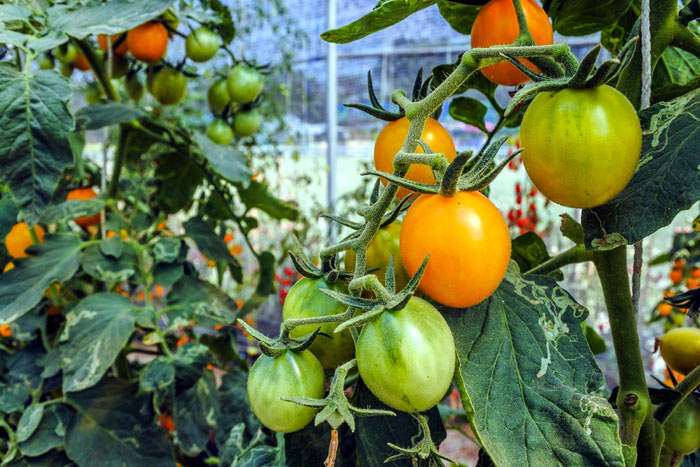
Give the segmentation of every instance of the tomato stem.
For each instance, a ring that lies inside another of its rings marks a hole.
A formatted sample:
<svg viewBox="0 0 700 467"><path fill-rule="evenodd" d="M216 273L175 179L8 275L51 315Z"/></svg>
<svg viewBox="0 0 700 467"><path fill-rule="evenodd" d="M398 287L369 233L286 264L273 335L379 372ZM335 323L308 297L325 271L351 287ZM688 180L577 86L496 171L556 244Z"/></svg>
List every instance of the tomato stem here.
<svg viewBox="0 0 700 467"><path fill-rule="evenodd" d="M522 273L545 275L557 270L566 265L590 261L594 259L595 252L586 250L584 245L577 245L562 252L539 265Z"/></svg>
<svg viewBox="0 0 700 467"><path fill-rule="evenodd" d="M110 198L115 198L117 194L120 175L124 160L126 151L126 142L128 133L124 124L120 124L119 129L119 140L116 148L114 166L111 180L109 186L108 194ZM104 171L107 168L103 167Z"/></svg>
<svg viewBox="0 0 700 467"><path fill-rule="evenodd" d="M700 387L700 365L693 370L681 381L676 385L674 389L681 394L680 398L674 401L661 404L654 414L655 418L662 424L670 417L675 410L696 388Z"/></svg>
<svg viewBox="0 0 700 467"><path fill-rule="evenodd" d="M93 49L86 40L73 40L82 53L90 66L90 68L97 79L103 88L107 98L113 101L119 101L119 98L105 72L103 62L98 59Z"/></svg>
<svg viewBox="0 0 700 467"><path fill-rule="evenodd" d="M513 43L513 45L535 45L534 40L529 30L525 13L520 0L513 0L513 4L516 16L519 29L518 35L516 39Z"/></svg>
<svg viewBox="0 0 700 467"><path fill-rule="evenodd" d="M620 434L623 445L636 446L642 426L645 422L647 412L651 404L647 387L637 328L637 319L632 302L627 269L627 251L625 245L608 251L598 251L594 257L594 261L603 290L611 329L618 368L620 389L617 398L617 405L620 416Z"/></svg>

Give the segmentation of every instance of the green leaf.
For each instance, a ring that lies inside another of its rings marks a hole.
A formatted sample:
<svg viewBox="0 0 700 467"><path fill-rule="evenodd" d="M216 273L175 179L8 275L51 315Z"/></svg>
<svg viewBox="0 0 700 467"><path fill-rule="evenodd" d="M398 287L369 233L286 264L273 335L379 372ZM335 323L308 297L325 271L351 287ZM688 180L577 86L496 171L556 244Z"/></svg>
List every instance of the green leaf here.
<svg viewBox="0 0 700 467"><path fill-rule="evenodd" d="M104 467L142 466L157 467L172 467L175 462L171 444L166 435L165 431L155 425L154 416L148 396L137 394L138 386L110 378L104 380L102 384L80 392L69 394L69 401L76 407L77 411L66 432L65 441L66 454L80 466L94 465L95 459L99 459L99 464Z"/></svg>
<svg viewBox="0 0 700 467"><path fill-rule="evenodd" d="M199 379L195 385L176 396L173 411L173 420L177 428L177 435L180 446L187 455L196 456L203 450L209 439L209 431L215 427L217 414L219 409L218 395L213 375L210 371L209 375Z"/></svg>
<svg viewBox="0 0 700 467"><path fill-rule="evenodd" d="M445 0L439 0L438 5L439 11L442 16L455 31L465 35L471 35L471 31L473 23L477 15L481 8L479 5L467 5ZM480 2L483 5L486 1Z"/></svg>
<svg viewBox="0 0 700 467"><path fill-rule="evenodd" d="M175 382L175 368L171 360L164 356L160 356L149 362L139 374L139 382L141 390L145 392L151 392L154 396L154 405L160 406L174 396Z"/></svg>
<svg viewBox="0 0 700 467"><path fill-rule="evenodd" d="M28 456L39 456L46 453L55 448L63 447L65 431L73 415L66 405L62 404L52 404L45 407L40 422L33 433L27 440L20 442L19 447L23 455Z"/></svg>
<svg viewBox="0 0 700 467"><path fill-rule="evenodd" d="M98 293L82 299L66 316L66 324L60 337L60 344L63 367L63 393L79 391L95 385L112 365L120 351L128 343L134 328L135 314L128 298L114 293Z"/></svg>
<svg viewBox="0 0 700 467"><path fill-rule="evenodd" d="M487 131L484 119L488 110L488 108L483 103L476 99L468 97L457 97L451 101L449 109L450 116L455 119L462 122L476 127L486 133Z"/></svg>
<svg viewBox="0 0 700 467"><path fill-rule="evenodd" d="M632 0L543 0L543 6L552 20L553 29L563 35L570 36L581 36L591 34L601 30L615 23L630 7Z"/></svg>
<svg viewBox="0 0 700 467"><path fill-rule="evenodd" d="M138 266L138 255L135 249L129 244L125 244L123 251L119 258L105 255L101 250L99 245L92 245L86 248L83 252L80 259L80 263L83 270L92 277L103 282L121 282L127 280L135 274Z"/></svg>
<svg viewBox="0 0 700 467"><path fill-rule="evenodd" d="M534 232L528 232L519 236L512 240L511 258L518 264L520 270L527 271L545 262L551 258L549 254L546 246L542 238ZM550 274L558 280L563 280L563 275L560 270Z"/></svg>
<svg viewBox="0 0 700 467"><path fill-rule="evenodd" d="M85 217L94 215L100 212L105 207L105 201L104 197L99 196L86 200L74 200L66 201L56 204L49 204L43 212L39 222L42 224L51 224L71 220L77 217Z"/></svg>
<svg viewBox="0 0 700 467"><path fill-rule="evenodd" d="M27 440L34 432L37 428L42 418L44 411L44 406L41 404L32 404L24 410L17 425L16 436L17 442L22 442Z"/></svg>
<svg viewBox="0 0 700 467"><path fill-rule="evenodd" d="M294 467L298 464L290 463L288 459L285 462L284 444L277 446L264 445L259 442L260 436L245 446L245 424L239 423L230 429L228 436L222 446L220 457L220 465L228 465L240 467ZM339 467L343 464L343 458L337 458L335 465Z"/></svg>
<svg viewBox="0 0 700 467"><path fill-rule="evenodd" d="M185 275L178 282L174 284L167 296L167 305L175 309L168 314L172 321L170 326L175 327L187 324L191 320L196 318L200 325L212 327L217 324L230 324L234 321L236 306L234 301L225 293L210 283L191 276Z"/></svg>
<svg viewBox="0 0 700 467"><path fill-rule="evenodd" d="M593 327L589 326L585 323L582 323L582 328L591 352L595 355L604 354L607 350L607 345L605 341L597 332Z"/></svg>
<svg viewBox="0 0 700 467"><path fill-rule="evenodd" d="M109 102L109 103L97 105L90 105L83 107L77 111L75 116L77 125L82 128L89 130L94 130L120 123L139 119L147 115L144 111L130 106L115 102Z"/></svg>
<svg viewBox="0 0 700 467"><path fill-rule="evenodd" d="M110 238L102 239L99 244L99 249L102 254L113 258L117 259L121 257L124 251L124 243L118 235L116 235Z"/></svg>
<svg viewBox="0 0 700 467"><path fill-rule="evenodd" d="M167 263L171 263L175 261L180 257L180 253L183 243L179 238L173 237L163 237L158 239L158 240L152 248L155 261Z"/></svg>
<svg viewBox="0 0 700 467"><path fill-rule="evenodd" d="M239 283L242 277L242 269L236 258L232 256L225 243L215 232L211 225L199 217L194 217L184 223L185 233L194 240L199 250L209 259L219 263L224 263L228 265L234 277Z"/></svg>
<svg viewBox="0 0 700 467"><path fill-rule="evenodd" d="M9 384L23 385L25 387L32 390L36 389L41 380L42 368L38 365L38 361L45 356L45 350L41 342L37 340L16 351L8 357L5 366L5 371L4 380Z"/></svg>
<svg viewBox="0 0 700 467"><path fill-rule="evenodd" d="M218 0L206 0L206 4L212 9L220 21L216 30L219 34L223 43L228 44L232 41L235 36L235 28L232 17L231 12L228 7Z"/></svg>
<svg viewBox="0 0 700 467"><path fill-rule="evenodd" d="M17 459L9 464L10 467L78 467L75 463L70 460L63 451L53 450L46 454L36 457L24 457Z"/></svg>
<svg viewBox="0 0 700 467"><path fill-rule="evenodd" d="M245 423L245 431L243 435L246 440L250 440L255 434L261 426L257 418L253 413L248 399L246 386L247 380L246 374L241 371L227 373L223 376L219 390L220 404L220 409L217 417L216 428L216 438L218 443L222 444L227 438L231 429L236 425L241 423Z"/></svg>
<svg viewBox="0 0 700 467"><path fill-rule="evenodd" d="M156 176L162 181L156 195L159 206L166 214L171 214L187 208L191 205L196 190L203 180L204 174L199 168L187 159L175 153L163 154L163 161L156 170Z"/></svg>
<svg viewBox="0 0 700 467"><path fill-rule="evenodd" d="M11 229L12 227L17 221L18 210L13 200L8 196L4 196L0 201L0 240L4 239L4 238Z"/></svg>
<svg viewBox="0 0 700 467"><path fill-rule="evenodd" d="M172 4L174 0L112 0L105 2L98 0L89 0L82 2L70 2L66 4L55 4L47 10L48 24L49 28L56 31L61 31L71 36L82 39L90 35L105 34L114 34L126 31L150 20L161 14Z"/></svg>
<svg viewBox="0 0 700 467"><path fill-rule="evenodd" d="M288 467L301 467L313 465L323 465L328 455L328 449L331 439L331 432L328 425L324 423L318 427L311 423L301 430L285 435L285 453ZM338 429L339 444L335 467L352 467L365 464L357 463L356 452L355 434L350 431L346 423Z"/></svg>
<svg viewBox="0 0 700 467"><path fill-rule="evenodd" d="M26 76L8 62L1 62L0 67L0 127L4 128L0 135L0 165L4 168L0 173L0 181L10 187L18 207L30 225L36 224L43 210L48 203L65 167L73 163L73 154L68 137L74 128L74 121L67 104L72 94L67 79L54 70L41 70Z"/></svg>
<svg viewBox="0 0 700 467"><path fill-rule="evenodd" d="M32 11L27 7L21 4L14 5L8 4L6 5L0 5L0 18L4 22L8 22L20 20L20 21L27 20L32 16Z"/></svg>
<svg viewBox="0 0 700 467"><path fill-rule="evenodd" d="M473 89L478 91L488 98L493 102L493 97L497 88L496 84L490 81L479 71L471 74L468 79L461 84L455 94L461 94L465 92L469 89ZM433 77L430 84L431 89L437 88L456 68L461 60L461 56L455 63L436 66L432 71Z"/></svg>
<svg viewBox="0 0 700 467"><path fill-rule="evenodd" d="M618 56L617 55L629 38L633 27L635 23L638 19L638 15L630 8L614 23L601 30L600 39L601 44L614 56Z"/></svg>
<svg viewBox="0 0 700 467"><path fill-rule="evenodd" d="M618 418L607 400L596 393L606 383L602 373L597 367L582 331L581 323L589 313L550 277L535 275L521 276L512 268L494 294L479 305L466 309L440 308L455 337L459 366L456 377L466 412L474 414L469 423L495 464L512 466L549 464L554 460L557 465L592 465L623 466L622 447L618 432Z"/></svg>
<svg viewBox="0 0 700 467"><path fill-rule="evenodd" d="M356 418L357 427L355 433L355 439L357 446L357 458L363 460L366 465L386 465L390 467L406 466L406 463L399 460L384 464L385 459L398 453L386 444L390 443L405 448L411 447L417 439L413 439L419 432L419 422L407 413L394 410L380 402L363 384L357 384L354 405L358 407L374 409L391 410L395 412L397 416L382 416L360 417ZM433 442L438 446L446 437L446 432L436 406L421 414L427 416Z"/></svg>
<svg viewBox="0 0 700 467"><path fill-rule="evenodd" d="M298 216L298 210L295 204L283 201L275 197L269 190L266 184L255 181L251 181L250 185L246 188L239 186L237 187L241 200L249 209L258 208L270 216L275 219L284 219L295 220Z"/></svg>
<svg viewBox="0 0 700 467"><path fill-rule="evenodd" d="M690 208L700 197L700 126L696 123L700 115L700 89L672 101L658 103L640 112L643 136L641 157L637 170L626 188L612 200L598 207L582 210L582 222L585 233L585 243L587 247L603 247L607 245L633 244L670 223L678 212Z"/></svg>
<svg viewBox="0 0 700 467"><path fill-rule="evenodd" d="M0 276L0 323L11 323L23 315L39 303L49 285L56 282L62 283L72 277L78 269L78 257L81 246L80 237L75 234L47 234L44 238L44 243L30 246L27 251L36 255L14 261L15 267Z"/></svg>
<svg viewBox="0 0 700 467"><path fill-rule="evenodd" d="M337 29L329 30L321 34L321 38L328 42L345 44L360 39L368 35L393 25L403 20L412 14L417 12L436 3L438 0L381 0L372 11L359 19L349 24Z"/></svg>
<svg viewBox="0 0 700 467"><path fill-rule="evenodd" d="M700 87L700 59L689 53L675 47L668 47L664 51L660 59L660 63L655 67L652 80L652 101L655 103L664 100L671 100L697 88Z"/></svg>
<svg viewBox="0 0 700 467"><path fill-rule="evenodd" d="M15 412L19 412L23 410L26 402L30 395L27 388L22 385L6 385L0 382L0 414L10 414Z"/></svg>
<svg viewBox="0 0 700 467"><path fill-rule="evenodd" d="M175 367L176 385L176 391L178 394L194 386L200 379L204 373L206 365L210 363L210 358L207 347L197 342L190 342L184 344L179 347L176 354L171 357L171 364Z"/></svg>
<svg viewBox="0 0 700 467"><path fill-rule="evenodd" d="M154 269L154 283L163 286L171 286L183 277L184 273L184 265L179 263L157 263Z"/></svg>
<svg viewBox="0 0 700 467"><path fill-rule="evenodd" d="M253 172L248 166L246 159L243 153L229 146L218 145L213 142L205 135L198 132L195 136L195 141L200 147L202 156L207 159L216 173L228 181L241 183L243 186L247 186L251 179Z"/></svg>

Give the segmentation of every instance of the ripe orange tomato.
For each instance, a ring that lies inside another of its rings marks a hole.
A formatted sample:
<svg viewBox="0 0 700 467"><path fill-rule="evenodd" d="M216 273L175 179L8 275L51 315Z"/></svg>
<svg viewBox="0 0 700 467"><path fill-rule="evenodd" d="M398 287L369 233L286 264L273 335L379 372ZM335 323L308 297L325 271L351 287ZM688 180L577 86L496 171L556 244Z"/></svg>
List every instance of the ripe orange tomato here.
<svg viewBox="0 0 700 467"><path fill-rule="evenodd" d="M79 53L76 57L73 63L74 63L75 67L82 71L86 71L90 69L90 66L87 60L83 54Z"/></svg>
<svg viewBox="0 0 700 467"><path fill-rule="evenodd" d="M461 308L476 305L491 295L503 279L510 260L511 242L507 225L499 210L484 196L477 192L457 192L454 197L446 198L438 194L421 195L409 209L402 224L400 243L401 255L408 273L413 277L426 256L430 255L424 274L419 285L420 289L439 303L452 307Z"/></svg>
<svg viewBox="0 0 700 467"><path fill-rule="evenodd" d="M471 48L485 48L495 45L509 45L517 38L519 31L515 11L512 0L491 0L480 10L473 24L471 32ZM533 0L521 0L529 31L537 45L551 45L553 41L553 31L546 12ZM506 86L515 86L531 81L511 63L505 61L481 69L482 73L492 82ZM519 61L533 70L539 71L537 67L527 60L522 59Z"/></svg>
<svg viewBox="0 0 700 467"><path fill-rule="evenodd" d="M669 275L669 277L674 284L681 282L683 278L683 270L674 268Z"/></svg>
<svg viewBox="0 0 700 467"><path fill-rule="evenodd" d="M666 303L662 303L658 305L658 312L660 316L665 317L670 315L672 311L672 306Z"/></svg>
<svg viewBox="0 0 700 467"><path fill-rule="evenodd" d="M700 279L700 268L694 267L690 270L690 275L691 277Z"/></svg>
<svg viewBox="0 0 700 467"><path fill-rule="evenodd" d="M409 129L410 122L407 118L403 117L395 121L388 123L379 134L375 143L374 152L374 163L377 170L389 173L393 173L393 157L398 153L402 146ZM442 125L432 118L428 118L422 133L420 139L427 144L434 153L443 153L450 162L454 159L456 152L453 140ZM413 164L404 178L417 182L429 184L434 184L435 180L431 168L425 165ZM401 199L411 193L409 189L399 188L396 197ZM419 145L415 152L422 153L422 149ZM382 182L385 186L387 181L382 178Z"/></svg>
<svg viewBox="0 0 700 467"><path fill-rule="evenodd" d="M66 200L68 201L75 200L88 200L97 196L97 194L91 187L85 188L75 189L70 192L69 193ZM77 217L74 221L79 225L85 227L98 224L100 221L100 214L96 214L88 217Z"/></svg>
<svg viewBox="0 0 700 467"><path fill-rule="evenodd" d="M127 42L128 48L134 58L148 62L155 62L161 59L165 53L168 43L168 33L166 28L160 22L148 22L130 30L127 34Z"/></svg>
<svg viewBox="0 0 700 467"><path fill-rule="evenodd" d="M114 51L115 54L120 55L125 55L129 52L127 41L125 37L124 39L120 44ZM108 46L107 36L101 34L97 36L97 41L100 48L105 51L107 50ZM117 34L111 35L111 42L112 46L116 43L123 34Z"/></svg>
<svg viewBox="0 0 700 467"><path fill-rule="evenodd" d="M686 280L686 285L687 289L694 289L700 286L700 279L693 277L688 277Z"/></svg>
<svg viewBox="0 0 700 467"><path fill-rule="evenodd" d="M5 244L9 255L15 258L23 258L28 256L25 252L26 248L33 244L32 238L28 226L26 222L22 222L15 224L5 238ZM42 227L38 225L34 225L34 230L39 243L43 242L44 233L45 233Z"/></svg>

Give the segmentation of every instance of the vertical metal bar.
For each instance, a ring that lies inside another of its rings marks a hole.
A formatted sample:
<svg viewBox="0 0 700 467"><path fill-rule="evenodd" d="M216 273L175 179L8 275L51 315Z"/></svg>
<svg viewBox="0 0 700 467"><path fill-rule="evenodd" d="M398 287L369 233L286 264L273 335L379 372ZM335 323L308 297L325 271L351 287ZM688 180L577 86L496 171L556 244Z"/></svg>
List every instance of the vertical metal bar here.
<svg viewBox="0 0 700 467"><path fill-rule="evenodd" d="M333 213L337 192L336 182L337 132L337 62L337 55L336 44L328 42L327 73L327 132L328 138L327 161L328 170L327 181L328 210ZM328 29L334 29L336 26L336 9L337 5L336 0L328 0ZM331 222L329 229L329 241L334 242L336 234L336 224Z"/></svg>

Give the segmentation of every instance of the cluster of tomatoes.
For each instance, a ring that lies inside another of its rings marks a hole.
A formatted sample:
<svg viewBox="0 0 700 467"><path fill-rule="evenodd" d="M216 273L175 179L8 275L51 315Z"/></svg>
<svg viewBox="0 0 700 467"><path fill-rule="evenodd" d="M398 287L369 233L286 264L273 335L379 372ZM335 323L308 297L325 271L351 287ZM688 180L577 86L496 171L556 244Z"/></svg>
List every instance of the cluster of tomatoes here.
<svg viewBox="0 0 700 467"><path fill-rule="evenodd" d="M695 266L691 267L687 267L686 260L682 258L675 259L669 275L672 285L663 292L663 299L675 296L675 294L683 289L690 290L700 287L700 267ZM660 317L670 317L671 321L667 323L669 329L675 325L682 325L688 312L687 308L675 308L670 304L662 301L657 306L657 312ZM680 313L673 313L674 309Z"/></svg>
<svg viewBox="0 0 700 467"><path fill-rule="evenodd" d="M161 105L173 105L181 101L187 90L187 73L181 70L184 60L179 67L169 66L163 61L172 33L176 31L178 21L169 11L160 19L147 22L124 33L107 36L97 35L98 49L93 51L97 59L102 62L109 77L113 79L125 77L124 86L127 96L136 102L140 101L144 93L144 87L136 73L140 67L134 60L147 64L146 88ZM242 137L251 136L260 128L261 120L256 101L263 88L263 76L257 68L241 61L233 66L226 77L219 79L210 86L207 96L210 108L216 117L207 128L207 136L217 144L228 145L233 141L235 135ZM221 47L220 35L207 27L203 26L192 31L185 39L186 57L195 62L202 63L214 57ZM84 71L90 70L89 62L73 43L68 42L38 60L41 69L54 68L53 56L61 63L61 72L69 77L75 68ZM98 102L101 94L91 95L87 98L93 102ZM111 55L104 53L111 47ZM129 55L134 59L130 64Z"/></svg>

